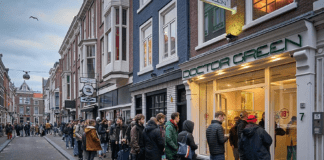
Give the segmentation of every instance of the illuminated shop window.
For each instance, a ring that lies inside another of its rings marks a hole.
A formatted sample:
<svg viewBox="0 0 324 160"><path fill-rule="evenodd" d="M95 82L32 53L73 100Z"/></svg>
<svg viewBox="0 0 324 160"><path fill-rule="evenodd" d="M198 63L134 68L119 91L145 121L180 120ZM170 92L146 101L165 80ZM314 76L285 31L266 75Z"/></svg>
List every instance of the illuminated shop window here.
<svg viewBox="0 0 324 160"><path fill-rule="evenodd" d="M274 11L287 5L294 2L294 0L253 0L253 20L254 20L263 16Z"/></svg>

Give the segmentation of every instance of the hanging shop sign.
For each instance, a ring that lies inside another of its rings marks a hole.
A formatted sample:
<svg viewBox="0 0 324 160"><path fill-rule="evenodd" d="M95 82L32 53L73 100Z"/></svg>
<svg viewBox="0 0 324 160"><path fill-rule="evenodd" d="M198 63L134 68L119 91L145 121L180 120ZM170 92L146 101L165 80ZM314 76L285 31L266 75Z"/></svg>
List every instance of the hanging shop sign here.
<svg viewBox="0 0 324 160"><path fill-rule="evenodd" d="M90 85L85 85L82 90L85 95L89 96L93 95L94 91L94 88Z"/></svg>
<svg viewBox="0 0 324 160"><path fill-rule="evenodd" d="M200 0L202 1L209 4L216 6L220 8L222 8L226 10L228 10L232 12L232 14L235 14L237 11L236 6L235 8L231 8L231 0Z"/></svg>
<svg viewBox="0 0 324 160"><path fill-rule="evenodd" d="M83 102L91 103L95 103L96 102L96 98L86 97L81 97L80 101Z"/></svg>
<svg viewBox="0 0 324 160"><path fill-rule="evenodd" d="M90 83L95 84L96 83L96 79L88 78L81 77L80 80L81 83Z"/></svg>
<svg viewBox="0 0 324 160"><path fill-rule="evenodd" d="M272 54L276 54L281 52L288 51L288 46L292 45L296 47L302 47L302 35L298 35L294 37L294 39L290 38L290 39L286 38L267 44L262 45L256 48L250 49L246 51L239 53L236 54L230 57L227 57L213 61L214 62L204 64L192 69L184 70L182 75L184 79L189 78L203 74L216 71L222 69L225 65L230 66L231 63L235 65L246 62L251 58L256 59L267 56Z"/></svg>

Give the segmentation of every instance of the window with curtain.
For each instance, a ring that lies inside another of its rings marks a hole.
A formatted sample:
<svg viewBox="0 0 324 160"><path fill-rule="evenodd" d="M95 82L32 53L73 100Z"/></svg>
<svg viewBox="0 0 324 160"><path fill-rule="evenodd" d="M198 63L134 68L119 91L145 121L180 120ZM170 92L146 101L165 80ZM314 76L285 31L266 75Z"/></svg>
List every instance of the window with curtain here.
<svg viewBox="0 0 324 160"><path fill-rule="evenodd" d="M289 4L294 2L294 0L253 0L253 20L257 19L265 15L283 7Z"/></svg>
<svg viewBox="0 0 324 160"><path fill-rule="evenodd" d="M167 58L170 57L176 53L176 28L177 30L176 23L176 9L174 5L166 14L165 12L163 16L162 14L163 23L162 30L164 37L163 46L163 58Z"/></svg>
<svg viewBox="0 0 324 160"><path fill-rule="evenodd" d="M142 47L141 52L143 59L142 58L143 63L142 64L143 68L147 67L148 66L152 66L152 29L151 22L149 25L145 27L142 31L142 38L141 45Z"/></svg>

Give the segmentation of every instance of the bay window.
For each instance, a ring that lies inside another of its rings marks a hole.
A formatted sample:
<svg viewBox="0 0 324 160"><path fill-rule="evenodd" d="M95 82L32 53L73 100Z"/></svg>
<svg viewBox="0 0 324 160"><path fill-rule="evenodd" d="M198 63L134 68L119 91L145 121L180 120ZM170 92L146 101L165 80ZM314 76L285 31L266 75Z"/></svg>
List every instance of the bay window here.
<svg viewBox="0 0 324 160"><path fill-rule="evenodd" d="M107 35L107 65L111 63L111 59L112 45L112 41L111 32L109 31Z"/></svg>
<svg viewBox="0 0 324 160"><path fill-rule="evenodd" d="M70 77L68 74L66 77L67 82L66 80L66 93L67 97L65 98L70 99L71 98L70 93Z"/></svg>
<svg viewBox="0 0 324 160"><path fill-rule="evenodd" d="M93 45L89 46L87 46L87 55L86 59L87 67L87 72L88 78L95 78L95 46Z"/></svg>

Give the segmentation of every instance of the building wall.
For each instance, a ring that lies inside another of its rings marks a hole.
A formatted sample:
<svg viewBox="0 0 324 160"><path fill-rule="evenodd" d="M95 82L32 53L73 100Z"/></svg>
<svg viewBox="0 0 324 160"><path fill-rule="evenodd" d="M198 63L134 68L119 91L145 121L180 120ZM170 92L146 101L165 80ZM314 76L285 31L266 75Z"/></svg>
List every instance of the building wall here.
<svg viewBox="0 0 324 160"><path fill-rule="evenodd" d="M159 16L159 11L172 0L165 0L163 1L151 1L139 14L137 11L139 7L139 1L133 1L133 34L133 67L134 65L133 72L133 83L135 84L144 80L151 79L151 72L149 72L139 76L136 74L140 71L139 65L140 67L140 53L139 55L140 47L140 38L139 40L140 34L139 27L144 23L151 18L153 19L152 24L153 22L152 29L152 40L153 38L152 47L153 51L152 52L152 65L154 69L153 73L157 74L157 76L162 75L165 71L170 69L175 70L179 69L178 64L184 62L188 60L189 48L189 12L189 1L177 0L177 52L179 59L178 63L173 63L158 69L156 69L156 66L159 62Z"/></svg>
<svg viewBox="0 0 324 160"><path fill-rule="evenodd" d="M280 15L264 22L242 31L238 36L238 39L241 39L254 33L288 20L313 10L313 2L317 0L295 0L297 3L297 8ZM200 0L190 0L190 53L190 57L194 57L198 55L206 52L217 47L224 45L228 43L226 39L220 41L212 44L196 51L195 49L198 45L198 2ZM235 23L235 25L243 25L235 22L238 21L244 25L245 13L245 1L240 1L232 0L232 7L237 6L237 11L238 11L235 15L231 15L231 11L226 11L226 33L230 33L230 27L229 29L231 23Z"/></svg>

